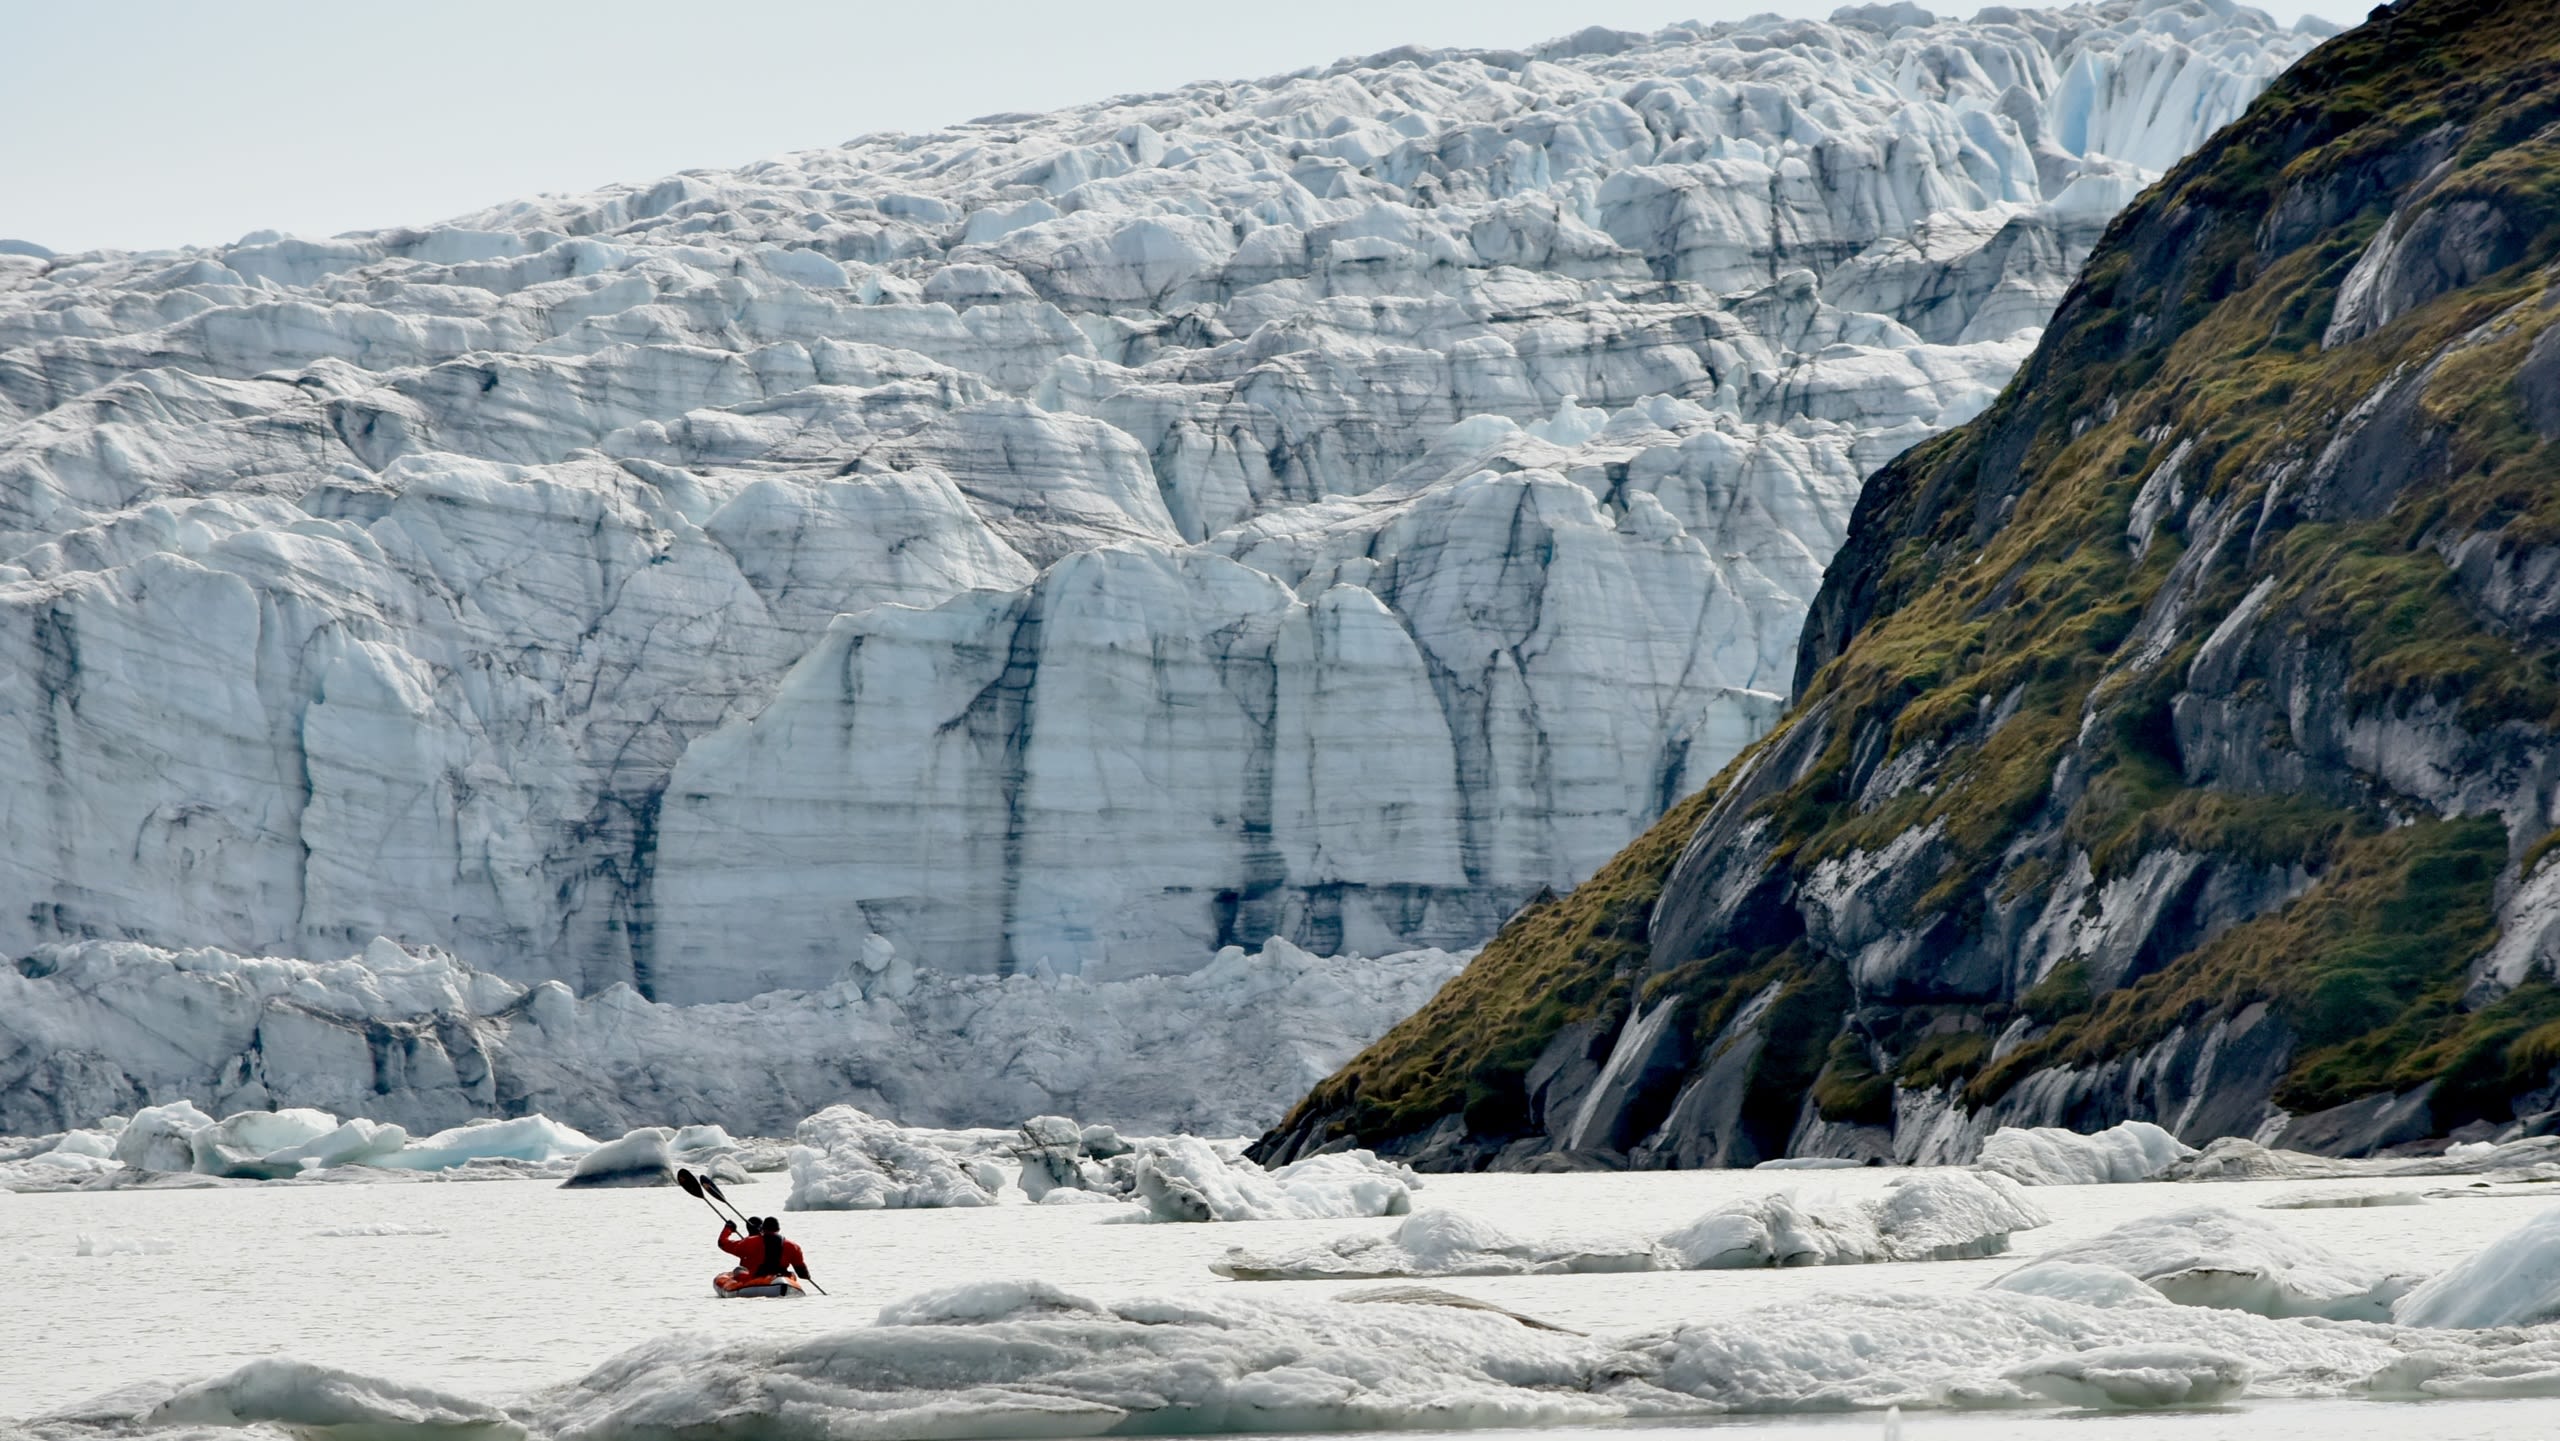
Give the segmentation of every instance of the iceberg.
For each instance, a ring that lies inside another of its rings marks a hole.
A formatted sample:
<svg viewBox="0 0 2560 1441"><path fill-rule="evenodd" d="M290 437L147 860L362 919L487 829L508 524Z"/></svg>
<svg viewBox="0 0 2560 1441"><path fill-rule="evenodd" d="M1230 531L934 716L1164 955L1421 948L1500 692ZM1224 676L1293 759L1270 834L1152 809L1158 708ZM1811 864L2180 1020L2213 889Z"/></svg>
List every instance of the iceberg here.
<svg viewBox="0 0 2560 1441"><path fill-rule="evenodd" d="M956 1156L927 1137L843 1104L813 1114L799 1124L789 1156L791 1184L785 1210L864 1210L930 1207L975 1207L995 1204L1003 1176L992 1165Z"/></svg>
<svg viewBox="0 0 2560 1441"><path fill-rule="evenodd" d="M2254 1375L2254 1367L2244 1358L2196 1345L2102 1347L2039 1359L2003 1373L2004 1378L2046 1398L2072 1406L2095 1409L2145 1409L2219 1404L2242 1393Z"/></svg>
<svg viewBox="0 0 2560 1441"><path fill-rule="evenodd" d="M638 1128L579 1157L568 1178L562 1182L564 1188L656 1186L674 1183L675 1162L672 1147L678 1133L671 1127Z"/></svg>
<svg viewBox="0 0 2560 1441"><path fill-rule="evenodd" d="M2551 1207L2459 1264L2401 1296L2392 1308L2392 1319L2402 1326L2453 1328L2535 1326L2560 1320L2560 1207Z"/></svg>
<svg viewBox="0 0 2560 1441"><path fill-rule="evenodd" d="M2163 1128L2145 1121L2128 1121L2101 1132L2086 1135L2059 1128L1998 1128L1984 1141L1975 1164L1985 1171L1998 1173L2026 1185L2075 1185L2135 1182L2162 1178L2176 1163L2198 1154Z"/></svg>
<svg viewBox="0 0 2560 1441"><path fill-rule="evenodd" d="M578 1131L539 1114L508 1119L481 1119L418 1139L399 1151L371 1163L392 1170L443 1171L481 1162L505 1162L544 1167L577 1160L597 1150L600 1143Z"/></svg>
<svg viewBox="0 0 2560 1441"><path fill-rule="evenodd" d="M2056 1265L2110 1268L2139 1281L2172 1302L2187 1306L2234 1309L2269 1317L2320 1317L2339 1320L2391 1320L2394 1303L2410 1291L2417 1278L2386 1272L2305 1241L2262 1218L2220 1207L2200 1206L2135 1219L2094 1239L2047 1253L2030 1266L1993 1283L1995 1287L2050 1294Z"/></svg>
<svg viewBox="0 0 2560 1441"><path fill-rule="evenodd" d="M1366 1217L1408 1214L1412 1189L1422 1184L1409 1169L1364 1151L1334 1152L1267 1171L1247 1160L1222 1155L1208 1143L1190 1136L1140 1142L1135 1157L1135 1196L1148 1220L1174 1222L1223 1222Z"/></svg>

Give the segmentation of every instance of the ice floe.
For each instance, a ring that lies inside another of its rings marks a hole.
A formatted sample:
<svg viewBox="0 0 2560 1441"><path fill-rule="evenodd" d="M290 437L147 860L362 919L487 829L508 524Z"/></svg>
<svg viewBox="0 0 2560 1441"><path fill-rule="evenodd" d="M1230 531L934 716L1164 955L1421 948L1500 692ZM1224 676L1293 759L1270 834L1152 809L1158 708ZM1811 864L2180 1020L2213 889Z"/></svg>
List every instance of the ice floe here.
<svg viewBox="0 0 2560 1441"><path fill-rule="evenodd" d="M2000 1128L1984 1140L1975 1165L2027 1185L2068 1185L2134 1182L2159 1178L2178 1162L2197 1153L2166 1130L2146 1121L2128 1121L2098 1133L2084 1134L2058 1128Z"/></svg>
<svg viewBox="0 0 2560 1441"><path fill-rule="evenodd" d="M2467 1259L2410 1291L2393 1306L2393 1319L2403 1326L2458 1328L2535 1326L2560 1320L2560 1206L2552 1206Z"/></svg>
<svg viewBox="0 0 2560 1441"><path fill-rule="evenodd" d="M2239 1310L2273 1318L2302 1317L2374 1321L2390 1320L2393 1306L2418 1280L2329 1251L2260 1216L2217 1206L2196 1206L2134 1219L2100 1236L2047 1253L1994 1286L2055 1295L2052 1266L2112 1268L2181 1305Z"/></svg>
<svg viewBox="0 0 2560 1441"><path fill-rule="evenodd" d="M2050 1218L2005 1177L1938 1170L1894 1178L1879 1196L1854 1198L1787 1192L1728 1201L1659 1240L1583 1236L1534 1242L1517 1237L1482 1218L1440 1208L1417 1209L1390 1233L1353 1236L1279 1255L1232 1247L1211 1269L1238 1280L1427 1278L1741 1268L1967 1259L2005 1252L2012 1233L2049 1224Z"/></svg>
<svg viewBox="0 0 2560 1441"><path fill-rule="evenodd" d="M1854 1199L1789 1192L1728 1202L1662 1239L1663 1248L1688 1270L1958 1259L1995 1255L2007 1249L2012 1232L2048 1225L2051 1219L2003 1175L1926 1172L1894 1179L1880 1197Z"/></svg>
<svg viewBox="0 0 2560 1441"><path fill-rule="evenodd" d="M916 1441L1113 1434L1216 1434L1483 1428L1822 1411L2010 1408L2043 1404L2115 1409L2182 1407L2248 1398L2336 1396L2544 1396L2560 1394L2560 1332L2510 1329L2466 1333L2294 1319L2162 1304L2103 1307L2020 1293L1817 1295L1748 1312L1606 1336L1580 1337L1468 1299L1410 1287L1327 1301L1227 1294L1097 1298L1036 1281L986 1281L913 1296L884 1306L872 1325L780 1339L673 1334L631 1348L576 1379L503 1405L272 1357L177 1390L143 1388L73 1409L96 1435L196 1426L268 1425L310 1436L528 1433L561 1441L627 1441L713 1433Z"/></svg>
<svg viewBox="0 0 2560 1441"><path fill-rule="evenodd" d="M1282 1254L1264 1254L1236 1246L1210 1265L1214 1272L1238 1280L1430 1278L1641 1271L1665 1268L1660 1250L1651 1240L1573 1244L1533 1243L1513 1236L1485 1219L1446 1209L1426 1207L1413 1211L1389 1233L1340 1237L1329 1243Z"/></svg>

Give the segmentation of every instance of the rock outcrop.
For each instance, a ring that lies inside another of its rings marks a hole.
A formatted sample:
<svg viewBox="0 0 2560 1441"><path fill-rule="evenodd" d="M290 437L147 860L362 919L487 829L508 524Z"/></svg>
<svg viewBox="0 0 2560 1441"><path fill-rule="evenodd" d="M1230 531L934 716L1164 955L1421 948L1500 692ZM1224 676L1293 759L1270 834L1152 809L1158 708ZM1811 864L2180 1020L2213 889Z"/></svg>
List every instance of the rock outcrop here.
<svg viewBox="0 0 2560 1441"><path fill-rule="evenodd" d="M0 950L91 939L326 957L389 935L512 979L694 1004L833 985L871 936L926 971L1128 978L1278 933L1323 952L1473 944L1542 888L1572 885L1775 721L1801 620L1871 469L1993 400L2110 214L2314 41L2220 2L2108 3L1935 23L1911 7L1571 40L1528 52L1401 51L1301 73L896 136L402 229L158 254L0 255ZM2350 325L2385 324L2459 276L2377 268ZM2530 609L2542 580L2481 556L2482 582Z"/></svg>
<svg viewBox="0 0 2560 1441"><path fill-rule="evenodd" d="M1263 1150L1288 1154L1348 1132L1429 1165L1519 1164L1599 1146L1615 1164L1739 1165L1782 1154L1962 1161L1991 1127L2155 1122L2191 1145L2230 1135L2336 1154L2545 1129L2560 1100L2560 868L2547 864L2560 816L2560 358L2559 51L2547 7L2510 0L2407 0L2317 51L2116 222L2015 383L1986 416L1898 458L1870 483L1801 635L1796 705L1773 733L1576 894L1514 922L1447 994L1313 1094Z"/></svg>

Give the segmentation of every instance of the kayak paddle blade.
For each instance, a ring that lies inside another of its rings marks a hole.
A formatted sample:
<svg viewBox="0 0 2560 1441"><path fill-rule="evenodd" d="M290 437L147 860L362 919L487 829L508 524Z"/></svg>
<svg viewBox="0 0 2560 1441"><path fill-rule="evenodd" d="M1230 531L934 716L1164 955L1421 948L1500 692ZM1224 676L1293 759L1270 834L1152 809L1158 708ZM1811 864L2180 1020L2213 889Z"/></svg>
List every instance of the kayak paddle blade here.
<svg viewBox="0 0 2560 1441"><path fill-rule="evenodd" d="M676 1178L680 1187L689 1194L697 1198L704 1198L704 1188L702 1183L690 1170L679 1168L676 1173Z"/></svg>

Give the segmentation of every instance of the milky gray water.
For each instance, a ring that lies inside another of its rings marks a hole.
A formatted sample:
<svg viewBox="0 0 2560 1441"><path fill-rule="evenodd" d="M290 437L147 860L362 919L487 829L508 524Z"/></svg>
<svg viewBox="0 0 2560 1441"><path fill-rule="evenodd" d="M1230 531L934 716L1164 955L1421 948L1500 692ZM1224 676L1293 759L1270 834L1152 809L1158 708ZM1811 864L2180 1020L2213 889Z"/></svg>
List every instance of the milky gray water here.
<svg viewBox="0 0 2560 1441"><path fill-rule="evenodd" d="M539 1182L312 1185L0 1196L0 1416L26 1416L128 1383L215 1374L273 1353L493 1399L568 1380L633 1343L674 1330L733 1335L820 1332L867 1324L884 1301L966 1280L1036 1277L1100 1297L1237 1287L1206 1269L1232 1243L1269 1252L1396 1224L1392 1219L1192 1226L1104 1224L1126 1208L1010 1205L974 1210L791 1214L787 1220L831 1296L784 1304L715 1301L707 1280L728 1261L710 1245L718 1223L680 1190L564 1191ZM2208 1202L2246 1208L2280 1193L2460 1187L2460 1181L2041 1187L2032 1193L2056 1224L2017 1236L2014 1255L1982 1261L1804 1269L1465 1279L1444 1286L1594 1333L1717 1318L1816 1293L1974 1289L2038 1252L2093 1236L2137 1215ZM1904 1421L1905 1440L2150 1441L2316 1441L2386 1436L2508 1441L2560 1436L2560 1401L2505 1402L2265 1402L2214 1411L2140 1415L1915 1413ZM1482 1215L1523 1236L1654 1235L1689 1221L1716 1199L1794 1188L1862 1195L1882 1187L1888 1172L1428 1177L1419 1202ZM2268 1212L2300 1235L2346 1254L2421 1273L2443 1269L2555 1202L2511 1197L2388 1207ZM1860 1415L1701 1422L1707 1431L1814 1439L1876 1436L1880 1421ZM748 1212L780 1211L785 1187L776 1176L733 1189ZM1257 1295L1321 1295L1362 1282L1252 1283ZM81 1235L119 1254L79 1256Z"/></svg>

